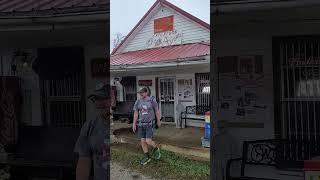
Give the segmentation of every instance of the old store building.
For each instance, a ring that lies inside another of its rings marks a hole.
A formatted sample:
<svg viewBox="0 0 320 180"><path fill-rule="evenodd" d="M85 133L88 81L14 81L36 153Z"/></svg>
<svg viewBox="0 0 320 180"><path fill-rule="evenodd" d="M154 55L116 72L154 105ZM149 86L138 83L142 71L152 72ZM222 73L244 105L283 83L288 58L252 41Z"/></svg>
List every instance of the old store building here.
<svg viewBox="0 0 320 180"><path fill-rule="evenodd" d="M151 90L151 95L155 96L159 102L163 121L178 125L179 121L179 113L176 111L179 100L183 106L198 105L204 105L209 106L210 83L209 74L210 70L209 66L210 58L210 25L197 18L172 4L164 0L158 0L154 4L138 23L126 37L119 46L115 48L111 55L111 83L117 90L117 101L125 101L123 102L135 101L137 97L137 91L140 87L149 86ZM191 120L186 123L192 126L199 126L203 127L205 121L193 121Z"/></svg>
<svg viewBox="0 0 320 180"><path fill-rule="evenodd" d="M213 76L218 77L214 83L217 89L213 108L217 116L214 123L218 125L216 129L214 159L214 172L213 176L217 179L226 179L227 173L230 170L231 176L246 176L286 180L304 179L303 161L315 158L319 155L320 121L320 96L319 71L320 43L319 32L320 6L319 1L238 1L227 0L211 4L214 17L216 60L212 67ZM227 169L227 159L245 157L251 164L242 169L240 163L233 162L231 169ZM243 150L243 141L262 140L270 139L272 140L253 143Z"/></svg>
<svg viewBox="0 0 320 180"><path fill-rule="evenodd" d="M6 151L20 153L22 157L6 162L12 165L12 171L18 170L11 175L23 175L24 167L27 167L27 175L40 177L57 176L63 175L62 168L74 166L74 145L84 122L95 117L94 105L85 98L95 89L97 83L101 81L108 81L105 73L101 75L99 69L93 68L97 62L105 66L101 69L105 71L108 36L108 13L109 4L103 0L71 1L63 0L41 1L27 1L14 0L10 1L1 1L0 6L0 123L0 135L1 145L13 145ZM40 167L50 169L38 171ZM26 177L15 177L19 179L29 179ZM0 159L2 164L5 159ZM32 173L43 173L41 175Z"/></svg>

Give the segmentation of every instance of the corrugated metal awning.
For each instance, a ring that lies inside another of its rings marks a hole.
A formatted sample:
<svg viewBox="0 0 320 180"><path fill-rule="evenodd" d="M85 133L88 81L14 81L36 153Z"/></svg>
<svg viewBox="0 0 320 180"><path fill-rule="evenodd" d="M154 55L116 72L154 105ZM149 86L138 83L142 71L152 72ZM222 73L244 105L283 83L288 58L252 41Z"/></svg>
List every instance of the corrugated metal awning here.
<svg viewBox="0 0 320 180"><path fill-rule="evenodd" d="M174 61L180 59L194 58L209 55L210 53L210 45L207 43L191 43L193 44L188 44L169 46L159 48L147 49L145 50L131 51L124 53L112 55L110 61L111 66L124 65L140 64L153 62L157 62Z"/></svg>

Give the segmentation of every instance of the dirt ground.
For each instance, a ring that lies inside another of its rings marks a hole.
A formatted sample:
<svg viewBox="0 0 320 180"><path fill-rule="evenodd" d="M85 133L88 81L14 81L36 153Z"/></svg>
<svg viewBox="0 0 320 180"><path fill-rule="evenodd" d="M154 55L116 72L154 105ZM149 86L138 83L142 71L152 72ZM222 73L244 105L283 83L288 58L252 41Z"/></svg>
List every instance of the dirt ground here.
<svg viewBox="0 0 320 180"><path fill-rule="evenodd" d="M155 130L154 135L154 140L158 143L162 143L174 145L184 147L191 147L202 148L201 143L201 137L204 136L204 132L203 128L191 127L181 129L174 127L176 126L168 125L164 125L160 128ZM137 137L137 135L132 132L132 125L127 124L123 123L115 123L114 128L118 130L114 130L114 134L119 135L125 135L131 137ZM119 129L115 128L118 127Z"/></svg>
<svg viewBox="0 0 320 180"><path fill-rule="evenodd" d="M147 177L145 176L140 173L136 172L134 172L131 170L129 170L122 166L118 163L114 162L111 162L111 169L110 173L111 177L110 179L115 180L157 180L149 177Z"/></svg>

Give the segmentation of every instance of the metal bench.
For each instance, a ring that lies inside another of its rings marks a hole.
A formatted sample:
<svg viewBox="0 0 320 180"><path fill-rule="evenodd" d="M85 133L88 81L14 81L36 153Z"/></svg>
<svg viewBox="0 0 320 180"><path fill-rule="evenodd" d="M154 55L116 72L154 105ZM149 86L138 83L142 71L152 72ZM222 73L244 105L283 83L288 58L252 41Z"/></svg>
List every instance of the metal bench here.
<svg viewBox="0 0 320 180"><path fill-rule="evenodd" d="M319 156L320 152L320 141L297 140L277 139L265 139L267 140L244 141L242 151L242 157L238 158L231 159L227 161L226 170L226 180L244 180L242 179L250 180L275 180L269 178L249 177L245 175L245 171L246 165L261 166L272 166L279 170L287 170L302 171L303 167L303 161L312 159L314 157ZM241 163L241 171L240 176L231 176L230 172L232 163L237 162L237 161Z"/></svg>
<svg viewBox="0 0 320 180"><path fill-rule="evenodd" d="M76 128L63 128L32 126L22 126L20 132L17 146L11 149L10 155L6 162L1 162L1 164L10 166L11 180L26 179L34 177L43 178L52 178L61 180L66 179L75 179L75 171L77 159L77 155L73 152L75 143L79 135L80 129Z"/></svg>
<svg viewBox="0 0 320 180"><path fill-rule="evenodd" d="M135 102L133 101L128 101L126 102L117 102L115 109L114 107L113 116L114 120L118 120L122 118L128 118L131 123L133 120L133 107Z"/></svg>
<svg viewBox="0 0 320 180"><path fill-rule="evenodd" d="M205 112L210 111L210 106L196 105L192 105L194 106L186 106L186 108L185 112L181 112L181 116L180 123L181 125L181 121L184 120L184 123L186 127L186 122L188 119L192 120L205 121L204 114L205 116Z"/></svg>

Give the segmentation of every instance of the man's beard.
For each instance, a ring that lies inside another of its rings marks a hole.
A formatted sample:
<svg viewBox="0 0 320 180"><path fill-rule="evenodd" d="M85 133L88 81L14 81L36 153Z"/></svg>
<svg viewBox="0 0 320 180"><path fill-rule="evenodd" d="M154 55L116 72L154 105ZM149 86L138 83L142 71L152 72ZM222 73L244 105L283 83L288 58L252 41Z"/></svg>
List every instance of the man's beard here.
<svg viewBox="0 0 320 180"><path fill-rule="evenodd" d="M109 122L110 116L110 112L108 110L104 109L97 109L97 113L98 115L104 122L105 123Z"/></svg>

